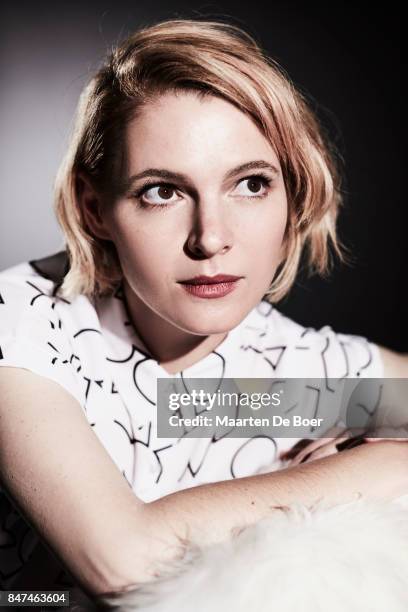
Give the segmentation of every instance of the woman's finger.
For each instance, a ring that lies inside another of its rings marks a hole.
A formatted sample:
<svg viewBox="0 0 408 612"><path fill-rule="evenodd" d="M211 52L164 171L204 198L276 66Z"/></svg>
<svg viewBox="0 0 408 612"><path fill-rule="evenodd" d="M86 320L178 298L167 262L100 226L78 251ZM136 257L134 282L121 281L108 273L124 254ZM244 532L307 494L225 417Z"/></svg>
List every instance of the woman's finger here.
<svg viewBox="0 0 408 612"><path fill-rule="evenodd" d="M365 433L357 435L348 435L348 437L343 436L333 439L328 443L322 446L305 456L301 462L299 463L308 462L334 454L354 447L365 443ZM297 458L288 465L298 465ZM351 431L346 433L351 434Z"/></svg>
<svg viewBox="0 0 408 612"><path fill-rule="evenodd" d="M306 456L302 462L305 463L326 457L337 453L338 451L336 447L336 441L338 440L333 440L333 441L320 447L310 454L311 455Z"/></svg>
<svg viewBox="0 0 408 612"><path fill-rule="evenodd" d="M308 462L334 454L339 453L337 446L342 443L350 439L344 435L340 437L332 438L324 444L323 444L316 448L312 449L304 454L296 456L290 463L289 466L293 466Z"/></svg>
<svg viewBox="0 0 408 612"><path fill-rule="evenodd" d="M279 459L284 460L289 460L293 458L302 450L309 445L312 441L311 439L302 439L295 443L290 449L283 451L282 450L279 454Z"/></svg>
<svg viewBox="0 0 408 612"><path fill-rule="evenodd" d="M298 442L290 449L280 453L279 458L283 460L297 459L297 463L302 461L304 457L311 453L316 449L326 444L332 440L343 434L347 431L345 428L341 428L334 426L326 432L325 437L313 440L311 439L303 439Z"/></svg>
<svg viewBox="0 0 408 612"><path fill-rule="evenodd" d="M318 448L323 445L327 443L328 439L320 439L312 441L308 444L300 451L288 458L292 459L290 463L296 465L299 463L307 456L309 455Z"/></svg>
<svg viewBox="0 0 408 612"><path fill-rule="evenodd" d="M314 441L306 447L293 458L290 465L298 465L310 459L311 455L316 452L316 450L332 443L335 441L336 443L347 439L351 434L348 430L344 429L339 430L339 428L333 428L328 431L326 435L330 433L337 434L329 437L320 438ZM334 449L329 451L329 455L337 451Z"/></svg>

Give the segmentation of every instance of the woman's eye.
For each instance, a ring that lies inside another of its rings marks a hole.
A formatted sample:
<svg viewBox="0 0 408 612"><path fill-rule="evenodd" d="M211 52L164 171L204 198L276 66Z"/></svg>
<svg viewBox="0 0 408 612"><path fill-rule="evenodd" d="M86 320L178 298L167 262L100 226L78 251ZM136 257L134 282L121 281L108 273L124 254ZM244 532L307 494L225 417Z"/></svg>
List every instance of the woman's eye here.
<svg viewBox="0 0 408 612"><path fill-rule="evenodd" d="M260 176L253 176L251 177L247 177L241 180L236 187L235 191L238 195L243 196L254 197L266 195L268 186L270 182L268 178Z"/></svg>
<svg viewBox="0 0 408 612"><path fill-rule="evenodd" d="M163 184L150 187L144 190L141 195L141 200L148 203L148 204L165 205L174 201L176 199L173 197L176 193L176 189L172 186Z"/></svg>

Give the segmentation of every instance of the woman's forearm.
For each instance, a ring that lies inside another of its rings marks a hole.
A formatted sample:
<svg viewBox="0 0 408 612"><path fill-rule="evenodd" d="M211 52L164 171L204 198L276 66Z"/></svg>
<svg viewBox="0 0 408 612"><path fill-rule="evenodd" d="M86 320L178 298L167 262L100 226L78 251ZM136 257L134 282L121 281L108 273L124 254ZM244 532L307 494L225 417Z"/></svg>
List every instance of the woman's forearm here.
<svg viewBox="0 0 408 612"><path fill-rule="evenodd" d="M135 585L152 579L158 569L158 562L164 563L182 554L182 541L206 545L226 539L234 530L254 523L281 507L298 502L310 506L321 500L326 507L363 497L389 500L408 493L408 445L390 441L371 445L366 444L319 460L275 472L198 486L171 494L144 505L143 536L140 531L135 535L139 545L140 568L134 567L135 573L133 581ZM141 543L144 551L141 555Z"/></svg>

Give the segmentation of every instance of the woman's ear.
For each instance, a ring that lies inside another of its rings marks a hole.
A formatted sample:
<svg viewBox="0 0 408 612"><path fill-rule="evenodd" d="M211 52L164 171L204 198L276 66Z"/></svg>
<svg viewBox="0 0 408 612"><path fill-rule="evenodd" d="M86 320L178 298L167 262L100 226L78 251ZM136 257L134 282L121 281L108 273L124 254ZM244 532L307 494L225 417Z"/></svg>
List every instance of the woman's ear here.
<svg viewBox="0 0 408 612"><path fill-rule="evenodd" d="M76 180L76 188L79 205L87 226L96 237L106 240L112 240L111 235L105 224L105 219L103 213L103 207L100 197L92 185L88 177L83 173L78 173Z"/></svg>

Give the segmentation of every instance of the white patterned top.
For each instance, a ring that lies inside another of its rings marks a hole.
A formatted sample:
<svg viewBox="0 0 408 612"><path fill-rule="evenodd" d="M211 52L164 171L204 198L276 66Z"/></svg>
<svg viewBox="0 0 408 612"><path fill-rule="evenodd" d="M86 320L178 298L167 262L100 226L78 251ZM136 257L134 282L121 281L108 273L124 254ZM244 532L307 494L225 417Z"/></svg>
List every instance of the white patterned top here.
<svg viewBox="0 0 408 612"><path fill-rule="evenodd" d="M165 439L157 437L156 388L157 378L172 378L151 356L137 346L142 345L129 319L125 301L119 287L114 295L93 301L82 295L69 302L54 295L60 277L56 271L66 269L66 258L63 252L36 262L18 264L0 273L0 365L24 368L59 383L79 402L90 425L137 496L145 501L151 501L174 491L205 483L251 475L260 472L276 460L280 451L289 448L298 439L261 436L245 439L226 436L220 439L182 437ZM363 377L382 378L383 368L378 347L362 337L336 333L328 325L319 330L304 327L286 317L270 304L262 300L216 349L196 364L173 376L177 378L197 377L216 378L258 378L313 377L326 378ZM0 587L8 589L29 557L38 538L0 489Z"/></svg>

